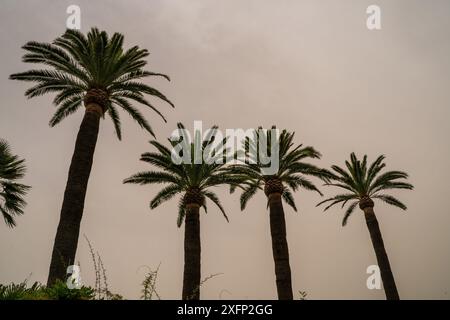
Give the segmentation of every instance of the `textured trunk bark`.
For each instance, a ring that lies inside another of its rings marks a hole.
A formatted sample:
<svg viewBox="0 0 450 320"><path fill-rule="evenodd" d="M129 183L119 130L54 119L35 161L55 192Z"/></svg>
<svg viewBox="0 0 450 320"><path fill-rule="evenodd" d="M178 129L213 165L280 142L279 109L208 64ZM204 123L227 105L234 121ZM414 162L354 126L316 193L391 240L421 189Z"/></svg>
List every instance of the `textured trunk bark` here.
<svg viewBox="0 0 450 320"><path fill-rule="evenodd" d="M200 206L192 204L193 205L188 205L185 220L185 229L184 252L184 268L183 285L182 300L200 300L201 256L200 228L199 207Z"/></svg>
<svg viewBox="0 0 450 320"><path fill-rule="evenodd" d="M275 270L277 290L279 300L292 300L293 296L291 278L291 271L289 261L289 256L288 245L286 237L286 226L283 207L281 200L281 195L278 193L273 193L268 196L269 200L270 216L270 225L272 242L273 256L275 264Z"/></svg>
<svg viewBox="0 0 450 320"><path fill-rule="evenodd" d="M74 264L79 235L79 231L84 207L84 202L96 144L98 135L101 112L101 108L97 105L91 105L87 106L77 137L69 171L59 222L54 243L47 285L53 285L58 279L63 281L66 277L66 270L68 266Z"/></svg>
<svg viewBox="0 0 450 320"><path fill-rule="evenodd" d="M382 237L377 219L374 212L373 207L367 207L363 209L365 216L367 226L369 230L370 235L375 252L385 292L387 300L399 300L399 296L391 268Z"/></svg>

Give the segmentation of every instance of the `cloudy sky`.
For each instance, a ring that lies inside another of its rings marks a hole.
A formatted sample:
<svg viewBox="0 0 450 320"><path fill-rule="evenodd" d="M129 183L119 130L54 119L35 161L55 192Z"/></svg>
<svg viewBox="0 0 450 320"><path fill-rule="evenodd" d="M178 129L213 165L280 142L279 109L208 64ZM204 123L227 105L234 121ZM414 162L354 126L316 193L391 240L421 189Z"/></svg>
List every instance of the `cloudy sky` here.
<svg viewBox="0 0 450 320"><path fill-rule="evenodd" d="M28 84L8 80L9 74L31 68L21 62L23 43L32 40L49 42L64 32L69 4L78 4L81 9L81 27L84 32L95 26L112 33L117 31L125 34L126 46L136 45L150 49L149 70L170 74L172 82L154 79L147 82L165 93L177 105L175 110L158 102L168 121L166 125L153 113L145 112L160 141L165 141L179 120L189 128L199 119L206 127L216 124L225 129L276 125L296 132L296 142L315 146L324 156L316 165L342 164L352 151L373 159L380 154L386 154L388 168L408 171L415 191L395 193L409 206L406 212L377 203L375 208L401 298L448 299L450 287L450 213L446 202L450 195L449 103L450 99L450 3L445 0L335 1L331 0L259 1L243 0L137 1L26 1L2 0L0 6L0 96L0 137L7 139L15 152L27 160L28 172L25 181L33 187L27 198L26 214L18 219L18 227L12 231L0 222L0 284L25 280L45 282L76 133L83 115L81 110L54 128L47 126L54 109L51 95L28 100L23 96ZM138 161L140 153L150 150L149 136L123 114L123 142L116 140L111 121L102 121L81 229L99 252L105 265L110 289L129 298L139 298L145 265L155 269L161 262L157 288L163 299L177 299L181 296L183 261L183 230L176 227L176 200L150 212L148 204L159 188L155 186L122 185L122 179L149 166ZM345 228L341 227L342 211L338 206L325 214L314 205L321 200L319 195L300 190L295 196L300 213L285 208L294 291L307 291L310 299L384 299L383 290L368 290L366 268L376 261L363 215L357 210ZM204 284L201 298L276 299L276 293L268 217L263 194L256 195L244 212L240 212L238 194L229 195L224 187L218 191L231 221L226 223L219 211L211 206L207 215L202 214L202 277L222 273ZM93 284L94 272L87 244L81 234L77 254L85 284ZM382 30L368 31L366 8L375 2L382 10ZM323 189L325 195L332 195L335 190Z"/></svg>

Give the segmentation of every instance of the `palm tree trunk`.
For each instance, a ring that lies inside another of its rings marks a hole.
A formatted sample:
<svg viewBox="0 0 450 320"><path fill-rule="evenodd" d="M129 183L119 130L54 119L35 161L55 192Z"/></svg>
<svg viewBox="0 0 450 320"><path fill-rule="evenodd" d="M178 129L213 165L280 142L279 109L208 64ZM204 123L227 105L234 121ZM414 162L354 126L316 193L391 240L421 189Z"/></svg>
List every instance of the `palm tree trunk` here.
<svg viewBox="0 0 450 320"><path fill-rule="evenodd" d="M270 225L272 242L273 256L275 264L275 270L277 290L279 300L292 300L293 296L291 278L291 271L289 261L289 256L288 245L286 237L286 226L283 207L281 200L281 195L278 193L273 193L268 196L269 200L270 214Z"/></svg>
<svg viewBox="0 0 450 320"><path fill-rule="evenodd" d="M66 270L68 266L74 264L85 198L96 144L98 135L100 118L102 112L100 106L93 104L89 104L86 109L77 137L69 171L59 222L54 243L47 285L53 285L58 279L63 281L66 277Z"/></svg>
<svg viewBox="0 0 450 320"><path fill-rule="evenodd" d="M367 207L363 209L365 216L367 226L369 230L370 235L375 252L385 292L387 300L399 300L399 296L391 268L382 237L377 219L374 212L373 207Z"/></svg>
<svg viewBox="0 0 450 320"><path fill-rule="evenodd" d="M184 259L184 270L183 285L182 300L200 300L200 288L201 266L201 252L200 231L199 204L187 204L187 211L185 221Z"/></svg>

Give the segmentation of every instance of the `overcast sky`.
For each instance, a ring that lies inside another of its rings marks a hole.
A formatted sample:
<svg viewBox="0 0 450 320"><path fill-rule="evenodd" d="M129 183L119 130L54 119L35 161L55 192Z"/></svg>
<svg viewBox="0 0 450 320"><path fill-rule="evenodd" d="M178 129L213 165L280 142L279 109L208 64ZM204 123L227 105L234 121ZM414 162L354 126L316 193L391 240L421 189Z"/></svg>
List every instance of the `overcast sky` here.
<svg viewBox="0 0 450 320"><path fill-rule="evenodd" d="M296 132L296 143L315 146L324 156L313 163L326 167L344 162L352 151L371 160L384 153L389 168L407 171L416 190L395 193L409 207L406 212L378 203L375 208L401 298L449 299L450 281L450 214L447 202L450 196L449 104L450 100L450 2L445 0L335 1L330 0L260 1L240 0L116 1L26 1L2 0L0 6L0 96L0 137L7 139L15 152L26 159L28 170L25 182L33 187L27 197L26 215L17 219L18 225L13 231L0 222L0 283L19 282L29 277L31 281L46 282L52 248L74 143L83 114L82 109L54 128L47 125L54 111L51 95L28 100L23 96L28 84L7 80L11 73L24 71L32 67L21 62L22 45L31 40L50 42L65 31L67 5L80 5L83 33L96 26L111 33L118 31L125 35L126 47L136 44L150 50L149 70L170 74L172 82L152 78L147 82L165 93L176 105L176 110L155 100L169 121L166 125L152 112L144 110L160 141L165 141L179 120L191 129L195 120L202 120L205 128L216 123L222 129L276 125ZM155 269L161 263L157 289L163 299L179 299L181 295L183 266L183 230L176 227L177 201L172 201L151 212L148 203L160 187L154 186L123 185L121 180L150 166L139 162L140 153L150 151L149 136L123 113L123 142L117 141L110 120L102 121L86 201L77 256L85 283L93 285L94 273L88 246L82 235L87 235L105 264L110 289L129 298L139 298L144 273L143 264ZM319 195L301 190L294 195L300 213L285 207L294 292L307 291L309 299L385 299L383 290L368 290L366 268L377 262L361 210L355 211L346 228L340 227L344 212L337 206L325 214L314 205L321 200ZM208 214L201 215L202 277L222 273L204 284L201 298L276 299L275 277L265 196L260 193L250 201L245 212L240 212L238 194L229 195L226 187L217 190L231 221L227 223L217 209L210 204ZM382 30L369 31L366 26L366 7L375 3L382 9ZM326 188L325 195L332 195L336 190Z"/></svg>

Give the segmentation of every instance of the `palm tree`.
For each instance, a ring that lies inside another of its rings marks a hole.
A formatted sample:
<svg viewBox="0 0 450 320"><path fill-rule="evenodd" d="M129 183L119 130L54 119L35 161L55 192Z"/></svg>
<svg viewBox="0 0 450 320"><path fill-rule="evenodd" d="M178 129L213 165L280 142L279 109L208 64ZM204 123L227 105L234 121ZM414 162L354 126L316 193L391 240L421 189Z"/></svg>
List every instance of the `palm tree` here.
<svg viewBox="0 0 450 320"><path fill-rule="evenodd" d="M300 145L294 147L294 133L283 130L277 139L272 138L272 130L265 131L261 128L255 130L253 138L245 138L244 147L248 161L244 164L231 165L227 170L241 183L240 187L243 191L240 197L241 210L245 209L248 200L256 194L258 190L263 190L268 200L268 206L270 210L270 225L278 298L284 300L292 300L293 296L289 258L288 245L286 237L286 225L282 199L297 212L297 208L292 193L300 188L321 193L312 182L304 176L313 176L324 179L327 172L311 164L303 162L307 158L318 159L322 156L311 146L304 147ZM256 152L260 139L268 143L268 150L278 150L279 167L275 174L265 175L264 169L265 167ZM233 185L231 192L236 188ZM274 147L272 140L276 142Z"/></svg>
<svg viewBox="0 0 450 320"><path fill-rule="evenodd" d="M351 152L350 161L345 162L347 170L335 165L331 166L334 172L330 173L330 181L326 185L338 187L346 190L347 193L340 194L320 202L318 206L325 203L329 205L323 210L327 210L337 204L341 203L342 208L348 203L350 203L343 218L342 225L345 226L348 219L358 204L364 214L365 218L375 252L386 296L388 300L398 300L399 296L376 216L374 212L374 199L378 199L390 205L406 210L406 206L396 198L385 193L387 190L398 189L413 189L412 185L408 183L400 181L402 179L407 179L408 175L404 172L400 171L389 171L382 173L380 172L385 166L383 154L380 156L367 168L367 156L365 155L362 161L358 160L355 154Z"/></svg>
<svg viewBox="0 0 450 320"><path fill-rule="evenodd" d="M117 108L124 110L144 129L154 136L152 129L139 110L132 106L132 102L140 103L150 108L165 120L159 111L145 99L144 94L156 97L172 104L165 96L155 89L137 80L149 76L161 76L168 79L165 75L146 71L142 68L146 65L145 57L149 54L147 50L134 46L127 50L123 49L123 35L115 32L110 39L106 32L93 28L86 36L77 30L68 30L51 43L28 42L23 47L28 53L23 56L23 62L40 63L51 68L12 74L9 79L37 82L37 84L26 91L25 95L30 98L54 92L58 93L52 102L58 107L49 124L53 127L69 115L75 112L84 104L85 108L84 116L76 139L75 148L71 162L57 231L54 244L49 272L48 285L54 284L57 279L64 279L67 266L74 263L86 192L98 135L100 119L107 113L114 125L117 136L121 140L121 125Z"/></svg>
<svg viewBox="0 0 450 320"><path fill-rule="evenodd" d="M6 140L0 139L0 210L7 226L12 228L16 226L15 217L24 213L24 208L26 204L25 200L23 198L30 187L16 182L24 176L26 169L23 159L19 159L18 155L13 155Z"/></svg>
<svg viewBox="0 0 450 320"><path fill-rule="evenodd" d="M194 144L185 132L184 126L179 122L178 127L182 140L179 145L175 140L169 140L172 149L176 150L176 146L182 146L182 154L184 161L174 161L170 149L154 140L149 143L156 148L157 152L142 153L140 160L147 162L161 170L140 172L124 180L124 183L131 183L143 185L148 184L168 184L150 201L150 208L153 209L177 195L181 195L178 204L178 215L177 224L179 228L185 219L184 258L184 269L182 299L187 300L198 300L200 296L201 258L200 225L200 207L207 211L205 198L212 201L219 209L228 222L228 218L217 196L210 188L221 185L232 183L232 178L224 174L224 161L215 161L223 157L225 139L217 146L220 151L211 157L211 163L203 162L195 164L196 145L199 146L201 156L210 149L215 138L217 127L213 128L202 142L197 131Z"/></svg>

